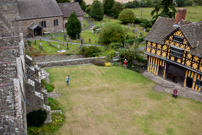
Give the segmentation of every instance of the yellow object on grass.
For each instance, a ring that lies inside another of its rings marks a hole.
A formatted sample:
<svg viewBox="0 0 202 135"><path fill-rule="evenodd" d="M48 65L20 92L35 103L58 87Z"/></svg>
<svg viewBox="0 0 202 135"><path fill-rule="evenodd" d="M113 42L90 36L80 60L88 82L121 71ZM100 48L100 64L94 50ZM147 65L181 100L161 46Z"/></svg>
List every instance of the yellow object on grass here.
<svg viewBox="0 0 202 135"><path fill-rule="evenodd" d="M111 67L113 65L109 62L108 62L106 63L105 64L106 67Z"/></svg>

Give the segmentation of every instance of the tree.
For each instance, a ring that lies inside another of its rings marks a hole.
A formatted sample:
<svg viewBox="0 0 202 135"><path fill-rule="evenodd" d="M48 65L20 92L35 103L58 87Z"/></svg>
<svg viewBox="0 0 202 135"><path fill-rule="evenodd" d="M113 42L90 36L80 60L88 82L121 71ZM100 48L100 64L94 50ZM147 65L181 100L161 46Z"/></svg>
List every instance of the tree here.
<svg viewBox="0 0 202 135"><path fill-rule="evenodd" d="M75 12L72 12L70 15L70 16L66 25L67 33L68 35L75 39L76 35L78 35L78 37L82 29L81 28L81 24L78 18L77 17Z"/></svg>
<svg viewBox="0 0 202 135"><path fill-rule="evenodd" d="M81 5L83 1L84 0L74 0L74 2L79 2L80 7Z"/></svg>
<svg viewBox="0 0 202 135"><path fill-rule="evenodd" d="M112 13L111 14L114 18L118 18L119 14L123 9L124 11L124 5L119 2L115 2L111 10Z"/></svg>
<svg viewBox="0 0 202 135"><path fill-rule="evenodd" d="M96 0L94 0L92 4L91 11L90 12L90 16L96 20L101 21L103 18L104 14L103 7L100 1Z"/></svg>
<svg viewBox="0 0 202 135"><path fill-rule="evenodd" d="M121 22L125 24L129 23L133 23L135 20L135 16L133 11L129 9L127 9L123 10L121 13L120 11L119 18L117 18L121 21L123 21Z"/></svg>
<svg viewBox="0 0 202 135"><path fill-rule="evenodd" d="M106 26L102 29L102 33L101 31L99 38L100 36L100 41L104 43L107 43L108 44L112 42L122 42L124 40L125 34L124 30L121 26L117 24L118 25L111 24Z"/></svg>
<svg viewBox="0 0 202 135"><path fill-rule="evenodd" d="M85 11L87 14L90 14L91 8L91 6L88 6Z"/></svg>
<svg viewBox="0 0 202 135"><path fill-rule="evenodd" d="M61 3L70 2L70 0L55 0L58 2L56 3Z"/></svg>
<svg viewBox="0 0 202 135"><path fill-rule="evenodd" d="M151 13L151 16L152 14L154 20L155 20L159 17L158 16L166 17L175 18L176 9L175 8L173 4L173 0L163 0L159 3L157 3L154 7L154 8ZM154 15L155 14L157 15Z"/></svg>
<svg viewBox="0 0 202 135"><path fill-rule="evenodd" d="M86 5L85 1L83 1L80 6L81 6L81 8L84 12L86 9Z"/></svg>
<svg viewBox="0 0 202 135"><path fill-rule="evenodd" d="M114 0L104 0L104 5L103 3L104 10L104 14L109 15L111 15L111 10L115 2Z"/></svg>

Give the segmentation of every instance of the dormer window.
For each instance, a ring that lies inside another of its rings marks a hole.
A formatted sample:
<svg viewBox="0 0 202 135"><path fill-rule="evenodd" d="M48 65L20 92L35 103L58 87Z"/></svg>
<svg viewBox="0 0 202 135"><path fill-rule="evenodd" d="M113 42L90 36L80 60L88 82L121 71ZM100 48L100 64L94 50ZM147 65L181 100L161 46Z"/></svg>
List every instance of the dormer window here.
<svg viewBox="0 0 202 135"><path fill-rule="evenodd" d="M173 40L173 41L181 43L183 43L183 38L179 36L174 35Z"/></svg>

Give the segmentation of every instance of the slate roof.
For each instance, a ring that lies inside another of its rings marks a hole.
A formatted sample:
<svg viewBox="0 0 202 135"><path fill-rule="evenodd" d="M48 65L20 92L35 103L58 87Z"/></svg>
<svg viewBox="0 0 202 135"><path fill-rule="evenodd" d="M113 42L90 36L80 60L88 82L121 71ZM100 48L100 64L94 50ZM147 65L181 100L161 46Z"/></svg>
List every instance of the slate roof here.
<svg viewBox="0 0 202 135"><path fill-rule="evenodd" d="M56 1L57 0L17 0L18 4L19 13L20 17L21 18L17 20L31 19L40 18L51 17L62 16L63 14L60 9Z"/></svg>
<svg viewBox="0 0 202 135"><path fill-rule="evenodd" d="M191 22L183 20L182 20L177 24L179 25L174 25L175 23L175 19L171 18L159 17L158 18L152 27L150 31L146 37L145 36L145 40L161 44L164 44L164 39L169 35L175 30L179 28L181 30L185 37L188 41L192 48L191 51L192 54L202 57L202 21L200 22ZM198 47L197 45L198 43Z"/></svg>
<svg viewBox="0 0 202 135"><path fill-rule="evenodd" d="M66 18L67 17L68 18L70 16L71 12L75 11L77 16L80 17L80 16L84 16L84 14L78 2L72 2L70 3L58 3L59 6L63 14L63 17Z"/></svg>
<svg viewBox="0 0 202 135"><path fill-rule="evenodd" d="M44 28L38 24L37 24L33 22L32 22L28 28L32 30L33 30L38 27L40 27L42 29Z"/></svg>

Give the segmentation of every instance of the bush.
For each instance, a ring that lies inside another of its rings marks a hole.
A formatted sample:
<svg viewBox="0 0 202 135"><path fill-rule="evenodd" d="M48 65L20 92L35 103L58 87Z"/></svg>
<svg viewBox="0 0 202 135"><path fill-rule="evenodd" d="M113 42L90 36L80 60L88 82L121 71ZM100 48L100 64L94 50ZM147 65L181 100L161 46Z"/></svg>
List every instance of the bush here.
<svg viewBox="0 0 202 135"><path fill-rule="evenodd" d="M122 12L120 12L118 20L119 19L122 23L126 24L129 23L133 23L135 20L135 16L133 11L129 9L127 9L123 10Z"/></svg>
<svg viewBox="0 0 202 135"><path fill-rule="evenodd" d="M132 44L137 40L135 39L129 39L124 42L130 45L134 45Z"/></svg>
<svg viewBox="0 0 202 135"><path fill-rule="evenodd" d="M113 49L116 50L123 47L123 44L121 43L110 43L108 46L109 49Z"/></svg>
<svg viewBox="0 0 202 135"><path fill-rule="evenodd" d="M47 91L48 92L52 92L54 89L54 85L49 83L45 83L45 88Z"/></svg>
<svg viewBox="0 0 202 135"><path fill-rule="evenodd" d="M111 16L115 18L118 18L120 12L124 10L124 5L123 4L119 2L115 2L111 10Z"/></svg>
<svg viewBox="0 0 202 135"><path fill-rule="evenodd" d="M115 51L112 49L110 50L108 50L103 53L102 56L106 56L108 60L112 59L115 55Z"/></svg>
<svg viewBox="0 0 202 135"><path fill-rule="evenodd" d="M140 27L141 26L145 28L151 28L152 26L152 22L147 20L147 21L140 23Z"/></svg>
<svg viewBox="0 0 202 135"><path fill-rule="evenodd" d="M113 65L109 62L108 62L106 63L105 64L106 67L111 67Z"/></svg>
<svg viewBox="0 0 202 135"><path fill-rule="evenodd" d="M31 47L32 42L28 40L27 42L30 47Z"/></svg>
<svg viewBox="0 0 202 135"><path fill-rule="evenodd" d="M94 65L101 66L105 66L105 61L97 59L96 58L93 62Z"/></svg>
<svg viewBox="0 0 202 135"><path fill-rule="evenodd" d="M50 97L48 97L48 106L52 107L51 108L51 110L61 110L61 107L59 106L59 102L56 100Z"/></svg>
<svg viewBox="0 0 202 135"><path fill-rule="evenodd" d="M27 122L28 126L39 127L44 124L45 121L47 116L47 112L43 110L39 109L41 110L34 111L27 114Z"/></svg>
<svg viewBox="0 0 202 135"><path fill-rule="evenodd" d="M91 6L88 6L85 11L87 14L90 14Z"/></svg>
<svg viewBox="0 0 202 135"><path fill-rule="evenodd" d="M147 21L150 21L144 18L135 18L135 24L138 24L143 23Z"/></svg>
<svg viewBox="0 0 202 135"><path fill-rule="evenodd" d="M45 88L46 81L43 79L41 79L41 87L44 88Z"/></svg>
<svg viewBox="0 0 202 135"><path fill-rule="evenodd" d="M100 41L104 43L109 44L113 42L122 42L124 40L125 34L124 28L120 27L120 25L108 24L110 25L105 26L102 30L101 34L99 35L100 39Z"/></svg>
<svg viewBox="0 0 202 135"><path fill-rule="evenodd" d="M117 62L115 62L114 61L113 66L119 66Z"/></svg>
<svg viewBox="0 0 202 135"><path fill-rule="evenodd" d="M92 4L92 7L90 11L90 16L96 20L100 21L103 20L104 14L103 6L102 5L100 1L96 0L94 0Z"/></svg>
<svg viewBox="0 0 202 135"><path fill-rule="evenodd" d="M86 4L84 0L81 4L81 8L84 12L86 9Z"/></svg>
<svg viewBox="0 0 202 135"><path fill-rule="evenodd" d="M85 57L93 57L98 56L101 51L97 46L84 47L84 45L81 49L82 53Z"/></svg>
<svg viewBox="0 0 202 135"><path fill-rule="evenodd" d="M103 6L104 10L104 14L109 15L107 16L111 15L111 10L113 6L115 1L113 0L104 0L103 3L104 1Z"/></svg>
<svg viewBox="0 0 202 135"><path fill-rule="evenodd" d="M146 31L149 32L151 28L146 28Z"/></svg>

